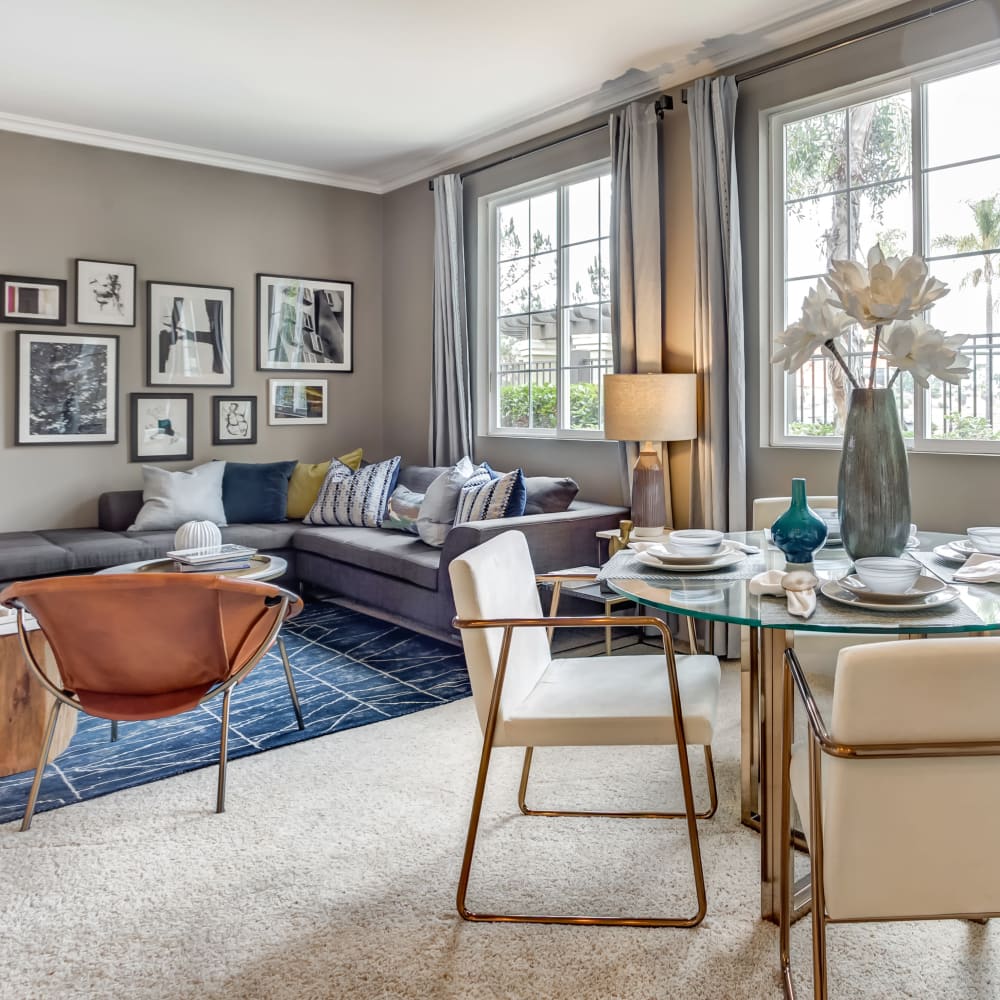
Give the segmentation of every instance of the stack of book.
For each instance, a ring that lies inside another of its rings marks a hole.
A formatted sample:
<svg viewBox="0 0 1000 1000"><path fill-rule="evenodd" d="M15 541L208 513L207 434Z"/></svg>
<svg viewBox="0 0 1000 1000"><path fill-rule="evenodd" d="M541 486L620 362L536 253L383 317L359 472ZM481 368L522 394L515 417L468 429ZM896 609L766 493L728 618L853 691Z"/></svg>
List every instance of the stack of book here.
<svg viewBox="0 0 1000 1000"><path fill-rule="evenodd" d="M217 573L251 568L251 556L256 553L256 549L234 544L225 544L216 546L171 551L166 554L173 560L180 572L212 572Z"/></svg>

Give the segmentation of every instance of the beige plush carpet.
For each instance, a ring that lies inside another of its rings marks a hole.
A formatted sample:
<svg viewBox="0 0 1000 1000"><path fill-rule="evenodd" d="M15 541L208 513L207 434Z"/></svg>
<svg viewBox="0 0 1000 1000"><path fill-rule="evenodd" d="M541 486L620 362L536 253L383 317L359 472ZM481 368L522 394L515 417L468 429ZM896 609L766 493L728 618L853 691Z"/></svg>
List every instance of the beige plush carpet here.
<svg viewBox="0 0 1000 1000"><path fill-rule="evenodd" d="M709 900L709 917L695 930L464 924L454 910L454 895L480 739L469 700L237 761L231 767L227 814L212 814L215 771L208 769L41 815L27 835L0 827L0 996L7 998L249 998L427 998L602 1000L609 998L778 998L776 928L757 919L758 839L738 823L738 713L736 669L726 666L722 731L716 746L722 805L716 818L701 824ZM683 823L523 818L515 805L519 752L505 750L493 772L469 904L649 913L694 907ZM985 926L961 922L833 927L831 931L831 997L976 999L1000 996L1000 925ZM655 805L679 799L669 752L631 750L539 751L532 800L567 806ZM809 925L797 924L793 938L803 996L809 985Z"/></svg>

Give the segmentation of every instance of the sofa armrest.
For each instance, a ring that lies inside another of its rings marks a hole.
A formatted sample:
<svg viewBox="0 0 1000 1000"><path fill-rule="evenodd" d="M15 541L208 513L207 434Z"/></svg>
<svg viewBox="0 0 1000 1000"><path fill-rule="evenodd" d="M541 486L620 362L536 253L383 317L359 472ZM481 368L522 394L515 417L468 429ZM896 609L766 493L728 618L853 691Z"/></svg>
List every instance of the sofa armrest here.
<svg viewBox="0 0 1000 1000"><path fill-rule="evenodd" d="M616 530L620 520L628 516L627 508L590 503L577 502L564 512L465 523L454 528L448 533L443 549L439 572L439 587L449 586L448 566L453 558L495 536L511 530L522 531L527 539L535 572L543 573L589 563L596 558L597 544L595 533L600 530Z"/></svg>

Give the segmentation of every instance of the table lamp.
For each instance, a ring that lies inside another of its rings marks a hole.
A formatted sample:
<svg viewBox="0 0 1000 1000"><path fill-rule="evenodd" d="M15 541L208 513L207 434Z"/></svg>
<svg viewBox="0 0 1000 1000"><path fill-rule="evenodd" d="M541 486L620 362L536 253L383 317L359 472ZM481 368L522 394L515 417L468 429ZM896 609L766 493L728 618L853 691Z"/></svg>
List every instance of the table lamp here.
<svg viewBox="0 0 1000 1000"><path fill-rule="evenodd" d="M641 442L641 449L633 470L631 505L635 537L649 537L661 534L665 526L665 504L663 470L654 442L689 440L697 437L697 378L695 374L651 374L613 374L604 376L605 437L614 440Z"/></svg>

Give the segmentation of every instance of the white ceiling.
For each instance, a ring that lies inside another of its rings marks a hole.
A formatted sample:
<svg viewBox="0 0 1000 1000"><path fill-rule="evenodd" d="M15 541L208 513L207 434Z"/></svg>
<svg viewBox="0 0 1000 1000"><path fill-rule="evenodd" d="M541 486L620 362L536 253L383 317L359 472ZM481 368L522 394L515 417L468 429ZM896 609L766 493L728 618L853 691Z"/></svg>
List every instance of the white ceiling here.
<svg viewBox="0 0 1000 1000"><path fill-rule="evenodd" d="M489 3L470 0L64 0L2 0L4 49L0 65L0 128L383 192L635 98L671 86L896 4L900 0L706 0L501 0Z"/></svg>

